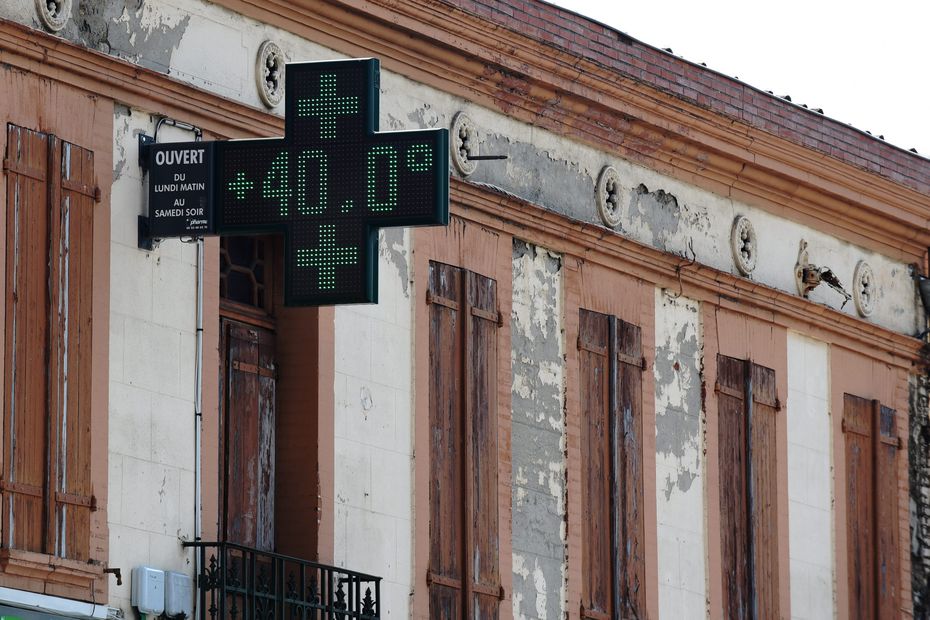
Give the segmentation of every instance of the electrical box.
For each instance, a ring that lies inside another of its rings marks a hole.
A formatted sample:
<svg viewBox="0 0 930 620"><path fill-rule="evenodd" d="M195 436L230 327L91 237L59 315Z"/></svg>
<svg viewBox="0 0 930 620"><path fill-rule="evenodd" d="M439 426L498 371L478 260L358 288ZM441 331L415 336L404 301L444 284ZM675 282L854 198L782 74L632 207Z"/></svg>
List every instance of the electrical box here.
<svg viewBox="0 0 930 620"><path fill-rule="evenodd" d="M193 587L191 577L183 573L171 571L166 571L165 611L166 615L172 618L193 618Z"/></svg>
<svg viewBox="0 0 930 620"><path fill-rule="evenodd" d="M133 567L132 573L131 604L138 609L141 613L157 615L163 613L165 605L165 573L161 570L144 566Z"/></svg>

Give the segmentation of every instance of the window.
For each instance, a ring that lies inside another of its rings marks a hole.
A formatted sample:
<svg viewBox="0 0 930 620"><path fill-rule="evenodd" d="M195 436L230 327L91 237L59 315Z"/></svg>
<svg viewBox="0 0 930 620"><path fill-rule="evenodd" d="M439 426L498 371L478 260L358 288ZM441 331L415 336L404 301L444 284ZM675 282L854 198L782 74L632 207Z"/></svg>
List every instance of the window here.
<svg viewBox="0 0 930 620"><path fill-rule="evenodd" d="M448 619L480 618L490 620L498 617L502 595L499 572L497 371L499 318L496 281L462 269L431 262L429 274L430 444L430 563L427 581L429 585L430 617Z"/></svg>
<svg viewBox="0 0 930 620"><path fill-rule="evenodd" d="M90 481L91 312L94 190L93 153L49 135L9 125L5 166L7 174L5 337L3 455L1 493L3 546L84 561L90 559L90 512L95 508Z"/></svg>
<svg viewBox="0 0 930 620"><path fill-rule="evenodd" d="M582 503L584 511L581 515L583 588L581 618L602 620L645 617L645 584L642 452L642 380L643 360L640 328L615 317L581 309L578 340L581 396L581 415Z"/></svg>
<svg viewBox="0 0 930 620"><path fill-rule="evenodd" d="M719 441L721 554L723 589L724 618L778 618L778 568L776 416L779 406L777 401L774 371L744 360L717 355L718 437Z"/></svg>
<svg viewBox="0 0 930 620"><path fill-rule="evenodd" d="M898 577L898 565L897 561L899 524L898 511L898 484L896 457L899 446L896 424L896 412L875 402L845 393L842 424L845 447L847 506L847 547L850 618L895 618Z"/></svg>

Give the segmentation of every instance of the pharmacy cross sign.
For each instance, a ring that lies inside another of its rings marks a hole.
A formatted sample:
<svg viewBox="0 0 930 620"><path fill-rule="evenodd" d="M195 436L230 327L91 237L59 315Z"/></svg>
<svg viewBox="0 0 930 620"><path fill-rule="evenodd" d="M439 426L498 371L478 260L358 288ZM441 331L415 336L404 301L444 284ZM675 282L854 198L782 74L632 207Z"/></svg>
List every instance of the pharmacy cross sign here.
<svg viewBox="0 0 930 620"><path fill-rule="evenodd" d="M378 132L379 62L374 59L289 64L286 69L285 134L284 138L218 142L215 146L215 232L222 235L284 233L285 305L319 305L377 302L377 258L378 228L395 226L444 225L448 222L448 131L444 129Z"/></svg>

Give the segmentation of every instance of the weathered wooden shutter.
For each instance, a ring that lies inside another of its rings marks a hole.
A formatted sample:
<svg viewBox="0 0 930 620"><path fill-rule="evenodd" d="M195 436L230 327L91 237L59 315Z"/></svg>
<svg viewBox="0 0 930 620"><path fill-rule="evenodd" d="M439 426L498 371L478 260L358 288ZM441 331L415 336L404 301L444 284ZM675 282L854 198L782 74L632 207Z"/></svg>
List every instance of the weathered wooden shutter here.
<svg viewBox="0 0 930 620"><path fill-rule="evenodd" d="M613 615L613 588L614 576L612 550L611 475L610 425L611 395L610 334L609 316L581 309L580 313L578 346L579 352L582 482L582 512L580 516L582 532L582 569L583 575L582 618L609 620Z"/></svg>
<svg viewBox="0 0 930 620"><path fill-rule="evenodd" d="M430 566L428 572L431 616L438 618L498 618L501 597L498 512L497 332L499 325L496 283L492 280L458 268L431 262L428 295L430 307Z"/></svg>
<svg viewBox="0 0 930 620"><path fill-rule="evenodd" d="M6 300L4 438L5 449L2 481L4 546L35 552L52 552L46 545L48 526L46 498L48 423L48 316L46 310L49 306L49 206L50 198L49 141L47 135L10 125L8 129L5 165L7 176Z"/></svg>
<svg viewBox="0 0 930 620"><path fill-rule="evenodd" d="M642 467L642 349L640 328L611 316L581 309L579 319L579 357L582 427L581 455L583 464L582 503L582 559L583 574L582 617L601 620L619 616L625 618L642 618L645 612L645 563Z"/></svg>
<svg viewBox="0 0 930 620"><path fill-rule="evenodd" d="M723 577L723 617L742 620L752 618L750 525L747 445L746 404L747 369L744 361L718 355L717 382L719 463L721 558Z"/></svg>
<svg viewBox="0 0 930 620"><path fill-rule="evenodd" d="M718 355L718 376L717 381L720 490L721 555L724 593L724 617L738 619L778 617L777 445L776 436L776 417L778 408L774 371L744 360Z"/></svg>
<svg viewBox="0 0 930 620"><path fill-rule="evenodd" d="M876 506L877 569L878 619L897 618L898 582L898 537L900 527L898 513L898 471L896 463L897 455L900 445L897 429L895 410L886 407L873 400L874 414L877 426L875 449L875 489Z"/></svg>
<svg viewBox="0 0 930 620"><path fill-rule="evenodd" d="M466 557L467 563L475 569L470 575L473 601L466 606L467 617L492 620L498 617L500 601L502 597L499 569L498 471L497 364L497 333L499 322L497 306L496 282L468 271L466 275L465 358L465 403L467 451L466 472L469 472L465 508L471 524L466 533L471 538Z"/></svg>
<svg viewBox="0 0 930 620"><path fill-rule="evenodd" d="M236 323L226 322L226 413L224 421L225 444L224 509L225 540L266 551L274 550L275 379L274 360L274 335L268 330Z"/></svg>
<svg viewBox="0 0 930 620"><path fill-rule="evenodd" d="M892 618L897 616L898 548L898 496L896 459L899 446L895 411L883 406L878 402L844 394L843 428L845 440L847 491L847 550L850 616L854 618Z"/></svg>
<svg viewBox="0 0 930 620"><path fill-rule="evenodd" d="M615 340L613 357L616 361L617 389L617 403L613 410L612 445L614 449L614 466L616 485L613 491L613 512L616 524L613 544L619 564L617 570L619 578L614 594L615 608L621 610L621 617L630 619L645 618L645 562L643 481L642 466L642 384L643 360L641 330L638 326L616 319L614 328Z"/></svg>
<svg viewBox="0 0 930 620"><path fill-rule="evenodd" d="M95 509L90 482L90 391L92 352L91 331L94 183L92 152L38 132L8 125L5 167L7 174L7 213L4 440L6 451L2 472L4 545L86 561L90 556L90 512Z"/></svg>
<svg viewBox="0 0 930 620"><path fill-rule="evenodd" d="M53 553L66 557L86 561L90 556L90 511L94 509L90 477L92 325L93 227L94 189L93 152L52 138L50 142L51 166L57 166L59 174L53 175L50 223L49 386L49 411L50 421L49 454L50 480L57 481L54 492L50 492L49 529L55 533L56 544Z"/></svg>
<svg viewBox="0 0 930 620"><path fill-rule="evenodd" d="M779 618L778 561L777 494L777 443L776 419L778 406L774 371L755 364L750 364L751 392L752 397L749 403L748 416L751 455L750 460L750 498L753 563L752 582L756 618Z"/></svg>

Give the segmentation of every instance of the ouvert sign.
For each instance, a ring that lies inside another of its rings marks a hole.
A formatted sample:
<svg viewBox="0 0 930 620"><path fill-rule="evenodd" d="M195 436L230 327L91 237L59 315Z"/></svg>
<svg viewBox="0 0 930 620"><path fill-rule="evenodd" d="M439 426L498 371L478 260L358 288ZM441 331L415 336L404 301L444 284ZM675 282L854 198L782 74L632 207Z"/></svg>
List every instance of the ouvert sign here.
<svg viewBox="0 0 930 620"><path fill-rule="evenodd" d="M148 237L161 237L281 233L284 237L285 299L286 305L326 305L377 301L377 243L379 227L445 225L448 221L448 131L444 129L379 132L379 61L372 59L289 64L286 70L285 133L284 138L152 144L145 158L149 167L149 204Z"/></svg>

